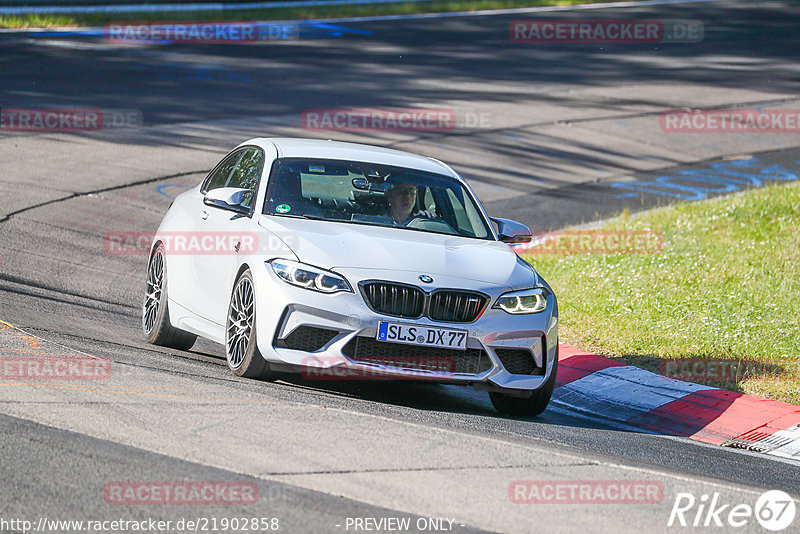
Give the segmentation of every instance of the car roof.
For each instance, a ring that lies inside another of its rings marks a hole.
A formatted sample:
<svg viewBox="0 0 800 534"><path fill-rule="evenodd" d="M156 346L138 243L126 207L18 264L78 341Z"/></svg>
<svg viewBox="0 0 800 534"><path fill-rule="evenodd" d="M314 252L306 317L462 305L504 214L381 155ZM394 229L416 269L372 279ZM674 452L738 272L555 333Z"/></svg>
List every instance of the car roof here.
<svg viewBox="0 0 800 534"><path fill-rule="evenodd" d="M453 170L441 162L431 158L402 151L362 144L327 140L299 138L256 138L242 144L258 145L266 149L272 143L277 149L278 157L311 157L325 159L360 161L410 168L457 177Z"/></svg>

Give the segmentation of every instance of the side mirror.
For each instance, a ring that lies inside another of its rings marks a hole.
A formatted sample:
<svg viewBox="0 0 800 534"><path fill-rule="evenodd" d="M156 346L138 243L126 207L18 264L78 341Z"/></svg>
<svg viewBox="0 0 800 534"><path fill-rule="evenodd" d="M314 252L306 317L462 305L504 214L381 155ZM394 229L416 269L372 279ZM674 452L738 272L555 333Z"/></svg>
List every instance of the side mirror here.
<svg viewBox="0 0 800 534"><path fill-rule="evenodd" d="M247 201L252 200L253 192L249 189L226 187L222 188L217 188L210 191L204 196L204 203L207 205L221 208L239 213L246 214L250 214L250 207L244 205Z"/></svg>
<svg viewBox="0 0 800 534"><path fill-rule="evenodd" d="M492 217L490 219L498 226L498 233L501 241L509 244L522 243L526 243L532 241L532 234L530 229L524 224L512 220Z"/></svg>

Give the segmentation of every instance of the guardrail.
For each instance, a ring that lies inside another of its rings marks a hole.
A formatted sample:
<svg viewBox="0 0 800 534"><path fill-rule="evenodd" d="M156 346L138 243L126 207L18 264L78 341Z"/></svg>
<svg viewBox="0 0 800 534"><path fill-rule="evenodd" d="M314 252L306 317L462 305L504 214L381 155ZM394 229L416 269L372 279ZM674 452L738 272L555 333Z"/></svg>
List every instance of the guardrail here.
<svg viewBox="0 0 800 534"><path fill-rule="evenodd" d="M69 5L23 6L0 7L0 15L51 14L70 14L115 13L150 13L165 12L219 11L304 7L373 4L395 3L402 2L424 2L432 0L289 0L285 1L243 2L229 3L212 2L200 3L162 4L158 3L148 4L123 4L85 5L77 6Z"/></svg>

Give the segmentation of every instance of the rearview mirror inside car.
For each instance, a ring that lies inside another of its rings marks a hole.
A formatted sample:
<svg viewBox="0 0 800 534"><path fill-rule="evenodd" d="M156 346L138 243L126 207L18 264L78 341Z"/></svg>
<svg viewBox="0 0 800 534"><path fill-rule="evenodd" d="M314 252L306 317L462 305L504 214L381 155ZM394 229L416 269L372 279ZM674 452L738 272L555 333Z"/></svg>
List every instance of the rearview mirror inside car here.
<svg viewBox="0 0 800 534"><path fill-rule="evenodd" d="M374 181L367 178L356 178L352 180L353 187L359 190L365 191L378 192L385 192L390 188L390 184L383 182Z"/></svg>

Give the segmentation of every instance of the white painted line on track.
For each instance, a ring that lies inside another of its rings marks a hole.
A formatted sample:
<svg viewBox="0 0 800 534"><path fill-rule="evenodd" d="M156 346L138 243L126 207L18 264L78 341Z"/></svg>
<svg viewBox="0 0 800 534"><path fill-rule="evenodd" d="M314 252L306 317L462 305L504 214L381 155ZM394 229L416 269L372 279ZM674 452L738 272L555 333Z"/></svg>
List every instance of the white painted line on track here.
<svg viewBox="0 0 800 534"><path fill-rule="evenodd" d="M71 351L77 354L96 359L101 359L101 357L77 350L60 343L46 339L26 331L18 327L0 319L0 325L5 325L5 327L0 330L14 330L24 335L24 337L29 337L45 343L49 343L67 351ZM0 334L0 338L2 338L4 334Z"/></svg>
<svg viewBox="0 0 800 534"><path fill-rule="evenodd" d="M469 11L455 12L410 14L324 19L316 19L321 21L330 22L390 21L395 20L430 19L461 17L499 16L503 15L514 14L594 10L613 8L624 8L697 3L710 3L718 0L638 0L630 2L619 2L580 4L569 6L549 6Z"/></svg>

